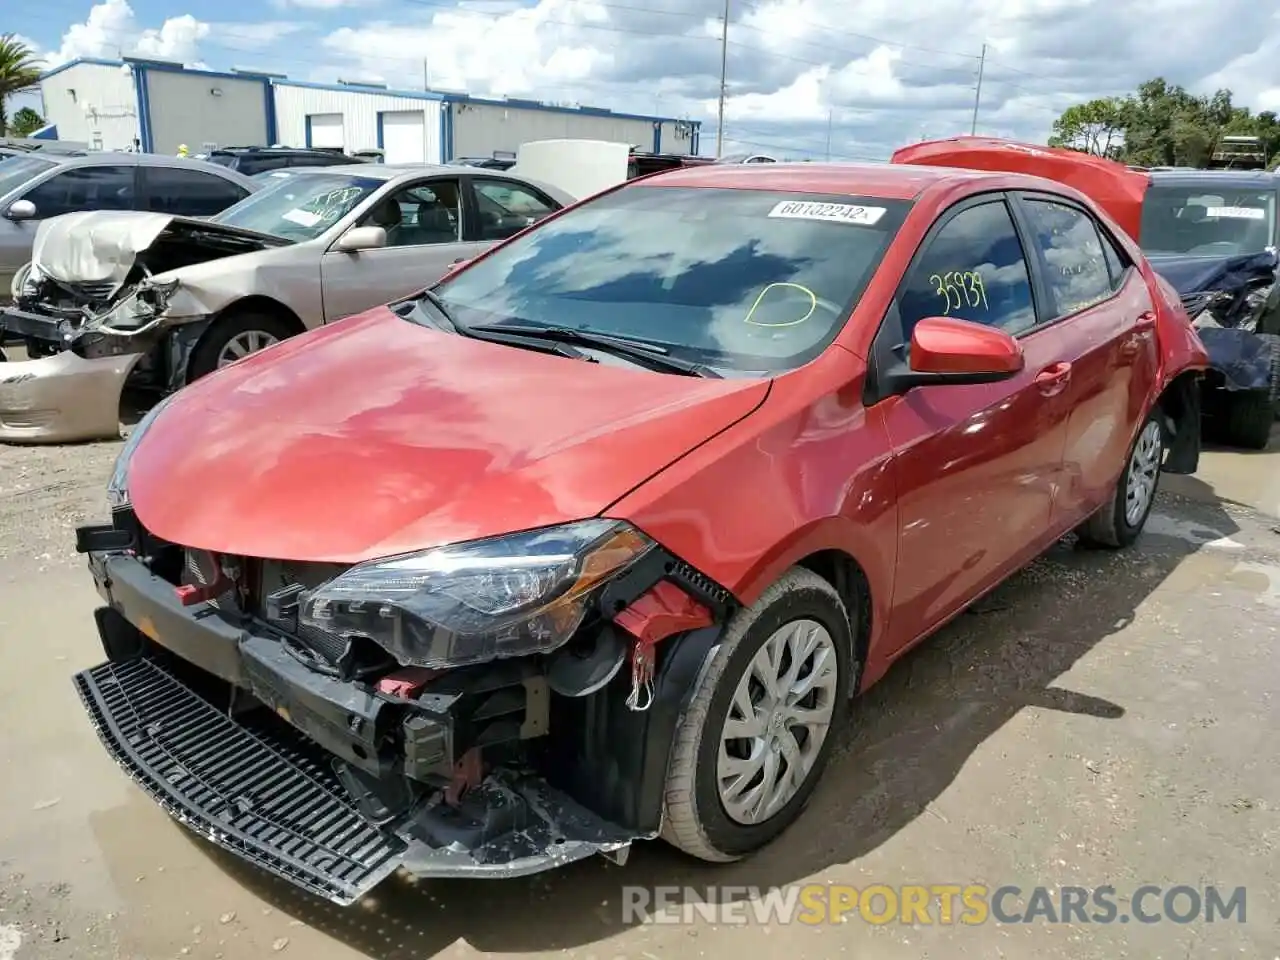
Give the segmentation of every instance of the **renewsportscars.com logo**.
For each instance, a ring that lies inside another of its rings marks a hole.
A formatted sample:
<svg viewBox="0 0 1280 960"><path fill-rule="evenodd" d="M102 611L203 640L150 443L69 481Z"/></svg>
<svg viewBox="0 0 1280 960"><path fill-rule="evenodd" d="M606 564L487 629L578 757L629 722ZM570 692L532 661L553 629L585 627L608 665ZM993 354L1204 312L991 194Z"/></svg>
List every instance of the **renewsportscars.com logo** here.
<svg viewBox="0 0 1280 960"><path fill-rule="evenodd" d="M877 926L895 923L906 925L1066 924L1246 922L1246 888L1236 887L1227 892L1217 887L1142 885L1120 894L1114 886L1031 887L946 884L872 885L861 888L835 884L807 884L761 890L755 887L622 887L623 922L659 924L836 924L860 921Z"/></svg>

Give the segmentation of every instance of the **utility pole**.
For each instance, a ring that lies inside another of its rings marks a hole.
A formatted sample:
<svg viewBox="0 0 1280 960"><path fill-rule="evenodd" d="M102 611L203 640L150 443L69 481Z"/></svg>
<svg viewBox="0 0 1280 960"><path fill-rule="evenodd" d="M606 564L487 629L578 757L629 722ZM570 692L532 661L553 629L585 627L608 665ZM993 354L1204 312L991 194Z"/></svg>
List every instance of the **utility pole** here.
<svg viewBox="0 0 1280 960"><path fill-rule="evenodd" d="M976 135L976 129L979 109L985 62L985 57L988 44L984 43L982 47L979 64L971 128L971 135Z"/></svg>
<svg viewBox="0 0 1280 960"><path fill-rule="evenodd" d="M826 144L826 159L829 163L831 159L831 143L832 135L833 109L829 108Z"/></svg>
<svg viewBox="0 0 1280 960"><path fill-rule="evenodd" d="M721 46L722 50L717 129L716 156L717 161L722 157L723 143L724 112L727 80L727 39L730 9L730 0L725 0L722 28Z"/></svg>
<svg viewBox="0 0 1280 960"><path fill-rule="evenodd" d="M422 62L424 91L430 91L429 68L428 60L425 56Z"/></svg>

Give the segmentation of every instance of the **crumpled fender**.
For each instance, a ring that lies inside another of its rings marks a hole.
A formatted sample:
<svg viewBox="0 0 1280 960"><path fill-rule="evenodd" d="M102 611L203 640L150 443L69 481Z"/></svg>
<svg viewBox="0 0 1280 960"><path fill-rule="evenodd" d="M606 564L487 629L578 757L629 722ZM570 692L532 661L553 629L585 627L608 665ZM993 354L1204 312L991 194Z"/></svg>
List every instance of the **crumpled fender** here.
<svg viewBox="0 0 1280 960"><path fill-rule="evenodd" d="M142 353L86 359L69 350L53 356L31 360L0 363L0 442L20 444L64 443L119 438L119 397L128 376L142 357Z"/></svg>
<svg viewBox="0 0 1280 960"><path fill-rule="evenodd" d="M1177 290L1165 277L1148 266L1147 271L1149 280L1159 292L1164 303L1157 303L1156 334L1160 352L1160 367L1156 390L1157 398L1180 375L1194 371L1205 372L1211 365L1209 354L1181 304L1181 297Z"/></svg>

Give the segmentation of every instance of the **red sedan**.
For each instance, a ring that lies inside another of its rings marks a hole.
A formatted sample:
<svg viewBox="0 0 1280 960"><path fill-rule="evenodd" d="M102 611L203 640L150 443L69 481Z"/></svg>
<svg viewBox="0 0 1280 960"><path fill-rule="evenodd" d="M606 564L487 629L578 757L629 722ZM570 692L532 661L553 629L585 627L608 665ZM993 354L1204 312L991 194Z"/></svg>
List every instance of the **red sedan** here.
<svg viewBox="0 0 1280 960"><path fill-rule="evenodd" d="M280 343L193 384L158 406L128 439L110 483L114 522L77 531L104 604L96 619L109 660L75 679L108 751L167 809L217 843L311 891L348 904L398 866L422 876L513 876L600 852L620 860L633 840L660 836L698 858L727 862L761 848L797 818L821 775L851 697L877 681L897 658L1070 531L1092 546L1127 547L1142 532L1162 471L1193 472L1199 452L1196 382L1207 361L1182 309L1117 225L1074 189L1031 177L919 166L709 165L632 181L543 220L416 296Z"/></svg>

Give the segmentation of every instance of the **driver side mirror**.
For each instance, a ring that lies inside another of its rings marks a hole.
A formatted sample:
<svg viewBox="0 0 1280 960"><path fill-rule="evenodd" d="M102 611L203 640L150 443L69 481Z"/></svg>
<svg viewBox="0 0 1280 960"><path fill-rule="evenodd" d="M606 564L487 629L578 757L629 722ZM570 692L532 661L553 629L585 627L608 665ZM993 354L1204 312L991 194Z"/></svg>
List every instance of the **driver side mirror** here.
<svg viewBox="0 0 1280 960"><path fill-rule="evenodd" d="M379 226L361 226L351 228L338 239L334 245L335 250L347 253L354 253L365 250L385 247L388 239L386 230Z"/></svg>
<svg viewBox="0 0 1280 960"><path fill-rule="evenodd" d="M902 393L916 386L979 384L999 382L1013 377L1023 370L1025 361L1021 346L1014 337L1000 329L952 317L928 317L920 320L913 329L907 363L887 372L885 385L891 393Z"/></svg>
<svg viewBox="0 0 1280 960"><path fill-rule="evenodd" d="M21 221L35 218L37 210L34 204L30 200L21 199L12 203L5 212L4 216L8 219L14 221Z"/></svg>

